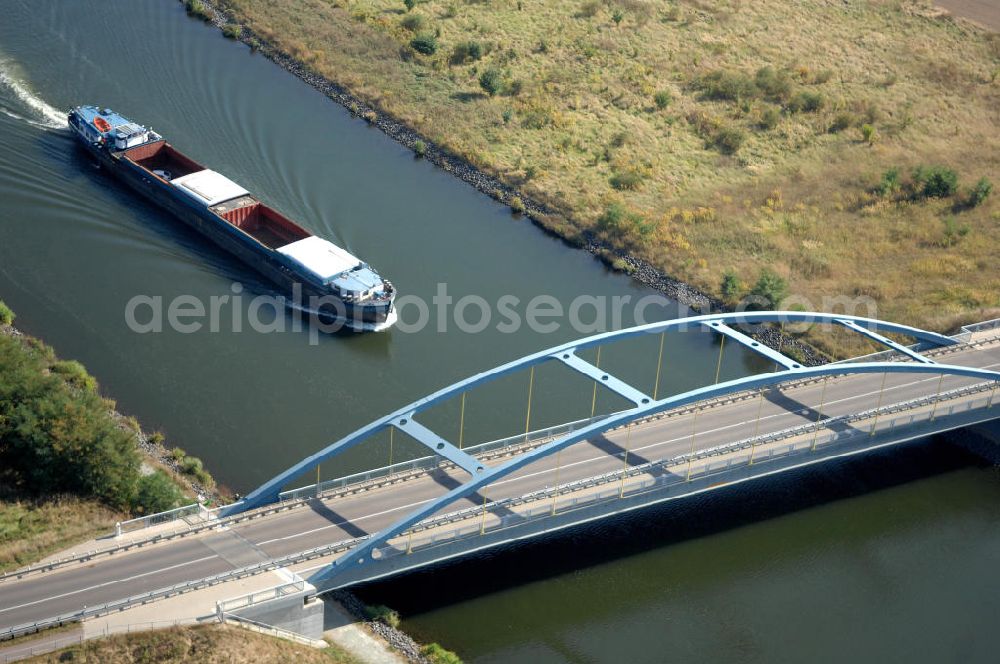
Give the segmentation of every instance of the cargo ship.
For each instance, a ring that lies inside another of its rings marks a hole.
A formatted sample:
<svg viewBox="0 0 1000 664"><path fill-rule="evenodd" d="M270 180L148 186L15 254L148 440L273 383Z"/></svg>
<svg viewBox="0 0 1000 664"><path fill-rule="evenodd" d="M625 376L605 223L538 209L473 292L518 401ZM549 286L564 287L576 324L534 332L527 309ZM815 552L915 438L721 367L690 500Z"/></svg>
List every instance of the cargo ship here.
<svg viewBox="0 0 1000 664"><path fill-rule="evenodd" d="M68 114L69 125L89 153L134 190L169 211L289 294L296 305L317 316L325 323L342 324L356 330L385 330L395 322L395 288L370 266L341 247L311 233L261 201L227 177L205 167L178 151L155 132L105 108L79 105Z"/></svg>

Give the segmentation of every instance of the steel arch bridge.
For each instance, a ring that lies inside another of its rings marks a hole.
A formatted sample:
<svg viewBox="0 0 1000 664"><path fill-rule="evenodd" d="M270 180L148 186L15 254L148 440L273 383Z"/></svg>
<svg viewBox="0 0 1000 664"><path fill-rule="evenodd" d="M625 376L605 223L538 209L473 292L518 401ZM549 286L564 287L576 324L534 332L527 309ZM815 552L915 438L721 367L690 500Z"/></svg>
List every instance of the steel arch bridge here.
<svg viewBox="0 0 1000 664"><path fill-rule="evenodd" d="M798 379L839 375L879 373L951 375L1000 382L1000 372L936 362L919 351L959 344L956 339L929 331L870 318L814 312L772 311L710 314L653 323L592 336L534 353L458 382L368 424L285 470L222 512L224 517L275 502L286 483L380 432L390 428L405 433L421 445L467 472L468 480L439 497L425 503L384 530L375 533L311 577L311 583L324 582L351 566L374 560L372 554L379 546L448 506L534 462L607 431L674 408L751 389L760 389ZM560 362L599 385L631 402L632 406L609 415L516 456L499 465L489 466L416 421L416 415L443 401L511 373L552 361ZM752 350L776 363L773 371L709 385L658 400L581 358L578 351L629 338L688 329L708 329ZM837 363L808 367L732 327L776 322L835 325L858 334L904 356L911 361L881 361ZM883 333L904 334L920 342L913 349L886 337Z"/></svg>

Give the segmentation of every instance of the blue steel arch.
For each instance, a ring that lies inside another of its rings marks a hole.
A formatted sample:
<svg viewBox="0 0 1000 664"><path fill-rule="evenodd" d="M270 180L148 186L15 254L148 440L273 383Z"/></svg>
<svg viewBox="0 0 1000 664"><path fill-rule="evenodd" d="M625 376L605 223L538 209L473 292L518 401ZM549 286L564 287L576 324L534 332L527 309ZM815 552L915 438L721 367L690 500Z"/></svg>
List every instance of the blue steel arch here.
<svg viewBox="0 0 1000 664"><path fill-rule="evenodd" d="M445 457L477 477L487 470L474 458L416 422L413 416L441 402L477 386L497 379L505 375L552 360L560 361L634 403L637 409L653 403L653 399L580 358L577 353L581 350L638 336L690 328L707 328L731 338L781 365L786 370L776 374L789 381L804 369L801 364L733 329L729 324L741 325L779 322L817 324L835 324L863 335L922 364L934 363L916 352L883 336L879 331L906 335L932 347L948 346L958 343L950 337L913 327L869 318L818 312L769 311L765 312L738 312L709 314L647 324L591 336L534 353L448 386L374 421L302 460L266 482L239 501L223 509L222 515L227 516L277 501L282 488L293 479L391 426L406 433L435 453Z"/></svg>
<svg viewBox="0 0 1000 664"><path fill-rule="evenodd" d="M434 393L369 424L289 468L226 510L224 516L275 501L281 489L291 479L390 426L406 432L433 452L451 460L470 474L471 479L436 499L425 504L349 551L311 578L316 584L325 581L350 565L370 560L374 549L445 507L536 461L592 436L669 409L749 389L761 388L795 379L845 374L888 373L941 374L1000 381L1000 372L938 363L883 336L879 331L905 334L931 346L947 346L959 343L949 337L911 327L868 318L811 312L739 312L724 314L711 314L655 323L597 335L544 350L471 377ZM488 467L415 421L415 415L443 400L509 373L551 360L558 360L631 401L635 406L616 413L520 455L498 466ZM731 338L773 360L785 369L724 382L656 400L581 359L577 354L579 350L638 335L659 333L688 326L704 327ZM806 367L732 328L727 323L752 324L778 321L801 323L832 323L858 333L910 357L914 362L878 362L831 364L815 367Z"/></svg>
<svg viewBox="0 0 1000 664"><path fill-rule="evenodd" d="M882 373L914 373L954 375L1000 382L1000 373L994 371L960 366L931 363L871 362L867 363L831 364L785 372L772 372L734 380L694 390L617 413L515 457L506 463L491 468L438 498L426 503L389 527L375 534L308 579L315 584L323 582L351 565L372 560L371 551L447 506L478 491L483 488L528 465L592 436L669 409L749 389L761 388L795 379L845 374Z"/></svg>

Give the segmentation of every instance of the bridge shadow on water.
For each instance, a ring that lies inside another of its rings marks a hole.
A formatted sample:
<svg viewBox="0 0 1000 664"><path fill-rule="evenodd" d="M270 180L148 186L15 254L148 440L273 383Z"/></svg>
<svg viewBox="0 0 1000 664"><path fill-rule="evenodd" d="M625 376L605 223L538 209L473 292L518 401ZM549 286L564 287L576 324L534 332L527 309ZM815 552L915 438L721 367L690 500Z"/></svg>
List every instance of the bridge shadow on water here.
<svg viewBox="0 0 1000 664"><path fill-rule="evenodd" d="M844 458L645 508L518 543L499 547L351 589L366 603L389 605L409 617L489 594L536 582L790 514L848 498L858 497L973 466L987 465L980 459L938 437L857 456Z"/></svg>

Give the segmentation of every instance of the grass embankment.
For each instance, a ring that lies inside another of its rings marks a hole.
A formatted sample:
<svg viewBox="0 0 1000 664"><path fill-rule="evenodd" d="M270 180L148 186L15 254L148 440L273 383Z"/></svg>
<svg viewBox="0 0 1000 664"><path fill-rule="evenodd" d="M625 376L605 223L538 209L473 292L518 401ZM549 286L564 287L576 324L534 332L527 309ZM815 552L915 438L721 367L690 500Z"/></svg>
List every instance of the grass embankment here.
<svg viewBox="0 0 1000 664"><path fill-rule="evenodd" d="M1000 304L1000 278L993 262L1000 233L998 195L978 201L971 192L982 177L997 183L1000 148L1000 37L942 15L923 3L886 0L753 1L551 0L219 0L238 21L308 66L559 213L541 222L570 239L588 231L646 259L671 276L720 296L725 271L737 276L737 295L749 289L766 265L817 308L830 295L875 297L882 317L944 329L957 317ZM921 165L953 168L961 179L956 192L942 197L879 192L879 182L894 168L906 178Z"/></svg>
<svg viewBox="0 0 1000 664"><path fill-rule="evenodd" d="M112 530L115 522L139 515L161 511L190 501L171 472L144 458L137 444L141 431L134 419L117 416L113 402L100 396L96 380L78 362L62 360L43 342L13 330L13 313L0 301L0 572L26 565L66 547Z"/></svg>
<svg viewBox="0 0 1000 664"><path fill-rule="evenodd" d="M333 644L326 649L320 650L237 628L218 625L206 625L118 635L94 640L26 660L30 662L99 662L103 664L133 664L148 663L169 664L192 663L204 664L221 663L231 664L254 663L356 664L360 661Z"/></svg>

